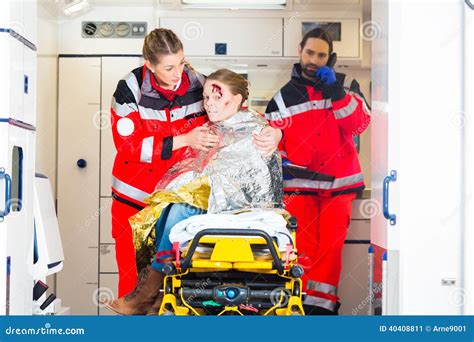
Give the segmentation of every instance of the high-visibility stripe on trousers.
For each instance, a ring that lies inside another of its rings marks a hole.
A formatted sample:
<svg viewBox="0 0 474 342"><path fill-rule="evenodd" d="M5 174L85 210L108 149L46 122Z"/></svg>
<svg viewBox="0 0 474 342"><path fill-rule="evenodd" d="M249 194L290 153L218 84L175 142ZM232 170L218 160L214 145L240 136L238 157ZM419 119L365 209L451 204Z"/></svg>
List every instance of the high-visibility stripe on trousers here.
<svg viewBox="0 0 474 342"><path fill-rule="evenodd" d="M298 252L298 261L303 267L305 271L303 278L303 289L307 294L303 304L323 307L329 310L333 310L338 299L337 292L341 269L343 247L351 217L352 203L356 196L355 193L346 194L330 197L292 193L285 196L284 201L290 214L296 217L298 222L296 233L296 245Z"/></svg>

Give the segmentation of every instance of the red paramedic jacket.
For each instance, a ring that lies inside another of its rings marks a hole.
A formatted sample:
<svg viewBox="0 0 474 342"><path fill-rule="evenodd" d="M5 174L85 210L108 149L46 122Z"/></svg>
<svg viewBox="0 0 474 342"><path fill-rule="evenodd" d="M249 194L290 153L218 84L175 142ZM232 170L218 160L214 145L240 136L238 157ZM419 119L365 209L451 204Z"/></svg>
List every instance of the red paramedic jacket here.
<svg viewBox="0 0 474 342"><path fill-rule="evenodd" d="M119 81L112 100L111 110L112 130L114 142L117 151L112 172L112 196L116 199L128 204L138 209L144 205L144 199L152 193L156 185L170 167L180 160L184 149L172 151L173 143L173 137L186 133L207 121L202 99L204 76L184 68L180 86L174 91L164 89L158 86L153 75L148 68L144 66L133 70L123 79Z"/></svg>
<svg viewBox="0 0 474 342"><path fill-rule="evenodd" d="M347 78L344 74L336 73L337 82L329 86L318 85L301 76L301 67L298 62L293 68L291 80L277 92L268 105L266 111L266 117L273 127L282 129L283 137L279 146L282 156L288 158L292 163L304 166L314 171L331 175L337 178L332 182L308 180L296 178L284 181L285 192L312 193L324 196L332 196L345 193L357 192L363 190L365 186L353 137L361 134L368 126L370 122L370 113L365 103L357 81Z"/></svg>

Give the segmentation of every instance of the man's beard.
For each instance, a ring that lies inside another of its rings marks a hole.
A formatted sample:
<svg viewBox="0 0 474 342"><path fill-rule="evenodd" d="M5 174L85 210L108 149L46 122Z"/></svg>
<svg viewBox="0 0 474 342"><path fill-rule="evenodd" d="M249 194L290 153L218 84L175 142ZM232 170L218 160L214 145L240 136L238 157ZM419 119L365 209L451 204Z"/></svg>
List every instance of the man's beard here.
<svg viewBox="0 0 474 342"><path fill-rule="evenodd" d="M308 77L312 78L316 78L315 73L318 69L318 68L316 65L312 64L308 64L304 65L304 64L300 62L302 68L302 72ZM313 70L308 69L310 68L313 68Z"/></svg>

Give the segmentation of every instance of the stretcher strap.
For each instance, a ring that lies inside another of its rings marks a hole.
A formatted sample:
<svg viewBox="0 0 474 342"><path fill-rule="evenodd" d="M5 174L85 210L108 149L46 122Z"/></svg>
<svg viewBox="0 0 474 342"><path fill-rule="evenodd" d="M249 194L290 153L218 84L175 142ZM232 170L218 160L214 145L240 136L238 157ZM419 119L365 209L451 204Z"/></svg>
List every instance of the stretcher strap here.
<svg viewBox="0 0 474 342"><path fill-rule="evenodd" d="M239 307L240 310L244 310L251 311L257 313L258 313L258 309L254 307L251 305L240 304Z"/></svg>
<svg viewBox="0 0 474 342"><path fill-rule="evenodd" d="M174 252L174 250L166 250L158 252L157 252L155 256L157 262L159 263L163 263L176 260L175 259ZM169 257L164 257L167 256Z"/></svg>
<svg viewBox="0 0 474 342"><path fill-rule="evenodd" d="M179 242L173 242L173 245L172 250L175 252L176 268L180 269L180 253Z"/></svg>
<svg viewBox="0 0 474 342"><path fill-rule="evenodd" d="M172 250L166 250L157 252L155 256L157 262L159 263L163 263L172 261L176 261L176 265L178 269L180 266L180 259L179 242L174 242L173 245Z"/></svg>

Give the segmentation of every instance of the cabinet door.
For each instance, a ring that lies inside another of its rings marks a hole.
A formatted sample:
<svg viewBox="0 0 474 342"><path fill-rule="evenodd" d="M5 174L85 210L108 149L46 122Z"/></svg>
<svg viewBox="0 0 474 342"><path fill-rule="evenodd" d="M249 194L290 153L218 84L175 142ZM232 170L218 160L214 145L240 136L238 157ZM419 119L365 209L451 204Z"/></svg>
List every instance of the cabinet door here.
<svg viewBox="0 0 474 342"><path fill-rule="evenodd" d="M73 315L94 315L98 313L97 300L98 277L99 199L99 162L100 128L95 124L94 119L100 111L100 78L101 58L59 58L58 130L58 174L57 183L58 217L65 257L64 269L58 273L57 293L65 305L71 307Z"/></svg>
<svg viewBox="0 0 474 342"><path fill-rule="evenodd" d="M98 297L99 300L111 300L115 299L118 291L118 274L100 274L100 285ZM113 315L117 315L108 310L104 306L100 305L99 311L99 315L104 316Z"/></svg>
<svg viewBox="0 0 474 342"><path fill-rule="evenodd" d="M303 36L303 28L305 24L310 26L314 23L318 23L324 25L329 24L340 25L340 37L339 37L333 41L334 51L337 52L338 58L359 59L361 58L361 50L360 52L361 43L359 33L360 18L349 19L327 18L293 18L285 19L284 26L284 57L298 57L298 48Z"/></svg>
<svg viewBox="0 0 474 342"><path fill-rule="evenodd" d="M7 262L7 253L6 249L7 245L7 235L6 230L7 224L5 219L3 216L5 214L7 204L5 200L6 186L6 180L3 175L0 179L0 212L2 215L0 218L0 265L1 269L6 270ZM2 271L0 274L0 293L4 295L0 295L0 315L2 316L6 315L7 289L7 281L8 279L6 271ZM8 127L9 129L8 121L0 117L0 146L7 146L8 142ZM3 148L0 154L0 168L3 168L8 174L8 150L6 154Z"/></svg>
<svg viewBox="0 0 474 342"><path fill-rule="evenodd" d="M9 71L10 75L9 79L10 87L6 94L9 95L9 106L7 115L16 120L23 121L23 107L24 85L25 80L24 77L24 65L23 60L25 51L28 49L18 40L10 36L6 36L9 42L9 54L7 53L8 62L10 67ZM8 84L8 81L4 82ZM3 75L2 80L3 82Z"/></svg>
<svg viewBox="0 0 474 342"><path fill-rule="evenodd" d="M116 255L115 250L115 244L100 244L99 252L100 256L100 273L118 273L117 265L115 255Z"/></svg>
<svg viewBox="0 0 474 342"><path fill-rule="evenodd" d="M338 291L338 295L342 304L340 312L341 315L367 315L368 313L369 300L368 289L368 244L346 243L343 250L342 257L342 268Z"/></svg>
<svg viewBox="0 0 474 342"><path fill-rule="evenodd" d="M100 208L100 232L99 243L114 244L115 242L112 236L111 227L111 212L112 200L111 196L106 198L101 198L100 203L101 207Z"/></svg>
<svg viewBox="0 0 474 342"><path fill-rule="evenodd" d="M112 168L116 153L115 147L113 141L111 129L110 108L112 96L116 88L118 81L123 78L132 70L143 64L141 57L102 57L102 92L100 117L95 118L96 122L101 128L101 181L100 185L101 191L100 195L106 197L111 197L111 178Z"/></svg>
<svg viewBox="0 0 474 342"><path fill-rule="evenodd" d="M34 220L33 215L34 159L35 134L33 130L28 130L13 124L9 124L3 121L0 128L2 148L0 159L0 166L10 178L11 198L5 201L6 187L6 178L2 177L0 181L0 209L4 216L9 207L9 213L0 220L0 250L1 283L0 315L31 315L33 304L31 294L33 279L31 273L31 269L33 265L33 236Z"/></svg>
<svg viewBox="0 0 474 342"><path fill-rule="evenodd" d="M36 125L36 102L37 64L37 53L28 47L23 47L24 71L23 80L24 82L22 92L23 96L22 100L23 110L23 121L31 125Z"/></svg>
<svg viewBox="0 0 474 342"><path fill-rule="evenodd" d="M370 220L356 220L352 219L348 229L347 237L346 235L346 240L355 240L359 241L363 240L368 241L370 240L370 224L371 226Z"/></svg>
<svg viewBox="0 0 474 342"><path fill-rule="evenodd" d="M282 18L204 18L200 17L192 18L168 18L164 17L159 19L161 27L165 27L173 30L183 42L187 56L211 56L216 55L239 56L270 56L275 57L282 56ZM215 44L226 44L226 50L221 46Z"/></svg>
<svg viewBox="0 0 474 342"><path fill-rule="evenodd" d="M425 6L410 3L408 7L396 1L373 1L372 20L380 25L381 36L372 41L372 144L372 198L388 210L387 214L395 215L388 221L381 212L371 219L371 243L387 250L382 313L389 315L458 315L463 313L463 309L472 293L466 292L463 282L463 248L473 247L466 244L464 232L473 228L464 224L467 200L461 196L471 193L465 186L466 165L464 157L473 153L465 151L465 128L471 126L471 114L464 111L463 93L466 71L464 67L464 39L454 39L444 28L456 26L463 30L463 11L468 7L462 2L447 2L433 3L427 16ZM434 71L446 60L450 60L450 72L443 76L443 84L450 84L442 91L442 99L434 96L431 87L420 87L412 81L413 73L425 84L439 84L439 75ZM408 51L422 61L422 67L401 55L399 51ZM428 124L429 128L420 135L420 128ZM416 37L404 33L416 31ZM428 117L412 113L429 113Z"/></svg>

